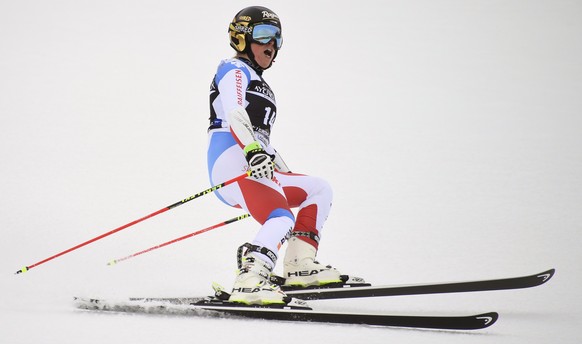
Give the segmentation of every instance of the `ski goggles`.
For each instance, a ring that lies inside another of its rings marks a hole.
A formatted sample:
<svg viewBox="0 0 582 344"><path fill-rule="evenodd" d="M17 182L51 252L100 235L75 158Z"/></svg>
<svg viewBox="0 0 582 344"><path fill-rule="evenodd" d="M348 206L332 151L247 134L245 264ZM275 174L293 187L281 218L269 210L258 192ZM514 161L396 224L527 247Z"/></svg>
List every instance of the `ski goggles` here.
<svg viewBox="0 0 582 344"><path fill-rule="evenodd" d="M276 49L278 50L281 48L283 40L280 28L273 25L265 24L258 24L253 27L252 36L252 40L260 44L268 44L270 41L275 40Z"/></svg>

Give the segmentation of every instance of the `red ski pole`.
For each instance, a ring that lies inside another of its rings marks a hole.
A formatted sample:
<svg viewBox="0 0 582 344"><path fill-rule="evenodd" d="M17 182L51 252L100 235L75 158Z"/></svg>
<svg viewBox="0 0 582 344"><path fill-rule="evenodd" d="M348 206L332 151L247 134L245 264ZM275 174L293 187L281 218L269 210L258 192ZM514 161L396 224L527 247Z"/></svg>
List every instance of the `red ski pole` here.
<svg viewBox="0 0 582 344"><path fill-rule="evenodd" d="M115 259L107 263L107 265L114 265L118 263L140 255L160 248L183 240L206 232L225 225L247 218L251 216L250 214L245 214L225 221L217 224L195 232L186 235L169 241L161 244L141 251L127 256L122 258Z"/></svg>
<svg viewBox="0 0 582 344"><path fill-rule="evenodd" d="M108 232L86 241L68 249L31 265L26 266L15 273L16 274L20 274L26 272L31 269L54 259L58 257L78 249L89 244L104 238L136 224L174 208L195 199L217 190L228 185L248 177L249 173L248 172L237 177L214 186L182 200L170 205L150 214L119 227Z"/></svg>

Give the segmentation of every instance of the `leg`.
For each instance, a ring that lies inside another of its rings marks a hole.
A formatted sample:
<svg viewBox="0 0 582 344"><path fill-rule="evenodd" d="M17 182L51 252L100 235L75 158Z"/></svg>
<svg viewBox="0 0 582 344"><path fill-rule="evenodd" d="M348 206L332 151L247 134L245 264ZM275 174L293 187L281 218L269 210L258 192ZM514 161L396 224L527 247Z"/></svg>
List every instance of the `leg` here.
<svg viewBox="0 0 582 344"><path fill-rule="evenodd" d="M340 274L337 270L319 263L315 259L324 223L329 215L332 199L332 190L328 183L320 178L309 176L283 173L276 176L281 183L290 205L299 208L295 225L287 249L284 260L284 277L288 286L299 286L322 285L341 282Z"/></svg>
<svg viewBox="0 0 582 344"><path fill-rule="evenodd" d="M220 200L229 205L243 208L247 211L262 225L253 242L254 245L265 247L276 254L290 231L294 227L295 219L291 211L283 190L279 184L270 180L257 180L250 178L220 189L215 192ZM217 132L211 134L209 141L208 162L210 179L212 184L233 178L246 170L247 164L242 150L229 132ZM275 260L271 265L275 266Z"/></svg>
<svg viewBox="0 0 582 344"><path fill-rule="evenodd" d="M237 254L239 271L235 281L229 301L250 304L262 304L285 303L287 298L278 286L272 284L269 279L271 273L277 261L278 250L293 228L295 219L290 209L281 186L272 180L257 180L249 178L216 191L217 196L225 203L231 206L238 206L248 211L261 225L260 229L252 243L241 246ZM208 155L209 171L211 183L229 179L247 169L247 163L242 151L229 133L223 132L211 135Z"/></svg>
<svg viewBox="0 0 582 344"><path fill-rule="evenodd" d="M278 184L270 180L256 180L249 178L238 183L240 191L239 204L245 209L262 225L252 243L258 246L264 247L277 254L281 246L289 235L295 224L295 217L291 211L281 188ZM276 260L272 261L272 267L274 267ZM268 258L263 255L263 258Z"/></svg>
<svg viewBox="0 0 582 344"><path fill-rule="evenodd" d="M299 238L317 249L321 235L322 229L331 209L332 200L333 194L330 185L324 180L317 177L295 174L282 173L277 175L277 177L283 187L286 196L291 207L295 207L299 208L297 215L296 223L292 235Z"/></svg>

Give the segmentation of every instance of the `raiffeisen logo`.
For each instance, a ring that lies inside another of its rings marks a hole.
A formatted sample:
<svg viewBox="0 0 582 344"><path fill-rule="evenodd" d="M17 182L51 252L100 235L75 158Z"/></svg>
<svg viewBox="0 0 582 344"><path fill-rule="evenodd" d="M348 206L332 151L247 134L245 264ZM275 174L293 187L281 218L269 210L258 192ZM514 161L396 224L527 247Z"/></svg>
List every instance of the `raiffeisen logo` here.
<svg viewBox="0 0 582 344"><path fill-rule="evenodd" d="M263 19L267 18L270 19L279 19L277 15L273 13L266 11L262 11Z"/></svg>

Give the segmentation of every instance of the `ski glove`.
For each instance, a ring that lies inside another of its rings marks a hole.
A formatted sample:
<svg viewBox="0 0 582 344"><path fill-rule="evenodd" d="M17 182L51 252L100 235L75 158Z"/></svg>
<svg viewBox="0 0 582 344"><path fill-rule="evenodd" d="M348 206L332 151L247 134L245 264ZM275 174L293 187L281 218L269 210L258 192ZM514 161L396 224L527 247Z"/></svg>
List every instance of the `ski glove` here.
<svg viewBox="0 0 582 344"><path fill-rule="evenodd" d="M274 168L273 157L264 151L259 143L256 141L244 147L245 156L249 166L250 175L256 179L266 178L273 179L274 173Z"/></svg>

